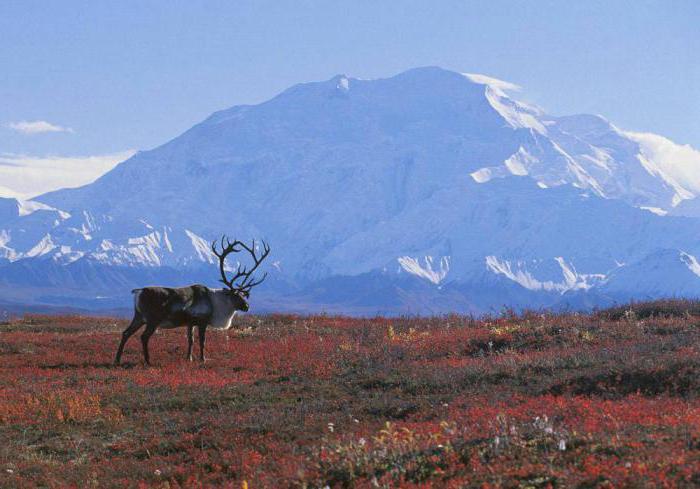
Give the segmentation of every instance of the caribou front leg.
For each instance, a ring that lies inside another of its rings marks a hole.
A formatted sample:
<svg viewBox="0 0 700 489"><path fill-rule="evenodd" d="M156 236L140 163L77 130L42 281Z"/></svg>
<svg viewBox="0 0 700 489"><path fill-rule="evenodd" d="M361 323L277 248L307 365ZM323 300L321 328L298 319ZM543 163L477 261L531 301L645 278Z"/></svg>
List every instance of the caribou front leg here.
<svg viewBox="0 0 700 489"><path fill-rule="evenodd" d="M141 336L141 341L142 343L144 360L146 365L150 366L150 361L149 354L148 343L157 326L153 324L148 324L147 322L146 328Z"/></svg>

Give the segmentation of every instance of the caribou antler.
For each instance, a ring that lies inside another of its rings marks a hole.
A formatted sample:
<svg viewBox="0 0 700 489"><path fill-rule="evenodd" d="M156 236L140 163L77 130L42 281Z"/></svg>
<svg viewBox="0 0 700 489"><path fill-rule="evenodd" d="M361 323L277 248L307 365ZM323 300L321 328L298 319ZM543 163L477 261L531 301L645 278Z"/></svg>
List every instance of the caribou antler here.
<svg viewBox="0 0 700 489"><path fill-rule="evenodd" d="M221 253L217 249L217 243L215 240L210 247L219 260L219 266L221 277L220 281L232 290L248 294L253 287L260 284L265 280L267 273L265 273L261 279L256 281L252 274L270 253L270 246L262 240L263 252L258 258L256 251L256 242L254 238L250 247L241 241L235 240L232 242L224 235L220 241ZM253 258L254 264L250 270L243 266L239 262L236 273L231 279L228 279L225 270L225 259L231 253L237 253L244 250L247 251ZM241 282L236 285L236 281L242 278Z"/></svg>

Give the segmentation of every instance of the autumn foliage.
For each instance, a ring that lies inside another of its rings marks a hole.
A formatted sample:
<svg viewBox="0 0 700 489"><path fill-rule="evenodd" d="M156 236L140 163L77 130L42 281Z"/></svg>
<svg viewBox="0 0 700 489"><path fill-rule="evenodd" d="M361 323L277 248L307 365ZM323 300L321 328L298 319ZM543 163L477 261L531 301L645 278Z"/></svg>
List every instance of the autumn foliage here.
<svg viewBox="0 0 700 489"><path fill-rule="evenodd" d="M209 333L207 364L185 362L186 336L184 330L160 331L151 340L152 368L142 366L138 336L127 345L123 367L112 367L113 354L126 321L108 318L31 316L0 323L0 487L309 487L671 487L700 485L700 308L695 302L668 302L634 305L589 315L507 314L477 320L468 317L351 319L346 317L248 316L237 319L237 331Z"/></svg>

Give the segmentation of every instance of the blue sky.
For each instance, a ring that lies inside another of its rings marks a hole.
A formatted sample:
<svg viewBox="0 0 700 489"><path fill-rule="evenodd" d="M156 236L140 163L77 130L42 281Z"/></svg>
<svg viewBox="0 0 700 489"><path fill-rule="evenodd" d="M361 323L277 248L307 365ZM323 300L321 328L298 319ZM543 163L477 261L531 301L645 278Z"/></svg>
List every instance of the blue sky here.
<svg viewBox="0 0 700 489"><path fill-rule="evenodd" d="M214 111L237 104L261 102L295 83L329 78L340 73L366 78L389 76L412 67L434 65L465 72L482 73L522 85L520 98L536 103L552 114L599 113L624 129L655 132L700 149L700 2L692 0L660 1L447 1L220 1L61 1L3 0L0 4L0 154L28 157L123 156L127 150L152 148L171 139ZM50 126L23 125L42 120Z"/></svg>

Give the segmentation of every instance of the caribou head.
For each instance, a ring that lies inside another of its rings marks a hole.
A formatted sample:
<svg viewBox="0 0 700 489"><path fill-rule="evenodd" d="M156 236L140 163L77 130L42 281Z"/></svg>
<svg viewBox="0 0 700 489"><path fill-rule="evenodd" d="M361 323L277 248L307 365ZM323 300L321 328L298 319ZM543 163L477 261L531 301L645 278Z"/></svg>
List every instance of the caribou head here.
<svg viewBox="0 0 700 489"><path fill-rule="evenodd" d="M218 280L223 283L227 288L222 290L235 310L248 311L249 307L248 300L252 288L262 283L267 276L267 272L260 279L256 280L253 274L262 262L270 253L270 248L268 244L262 241L263 252L258 257L256 242L254 239L250 247L241 241L235 240L232 243L226 236L222 236L220 243L221 252L217 248L217 243L215 240L211 246L212 251L219 261L219 267L221 278ZM245 251L250 254L254 262L250 269L246 267L239 262L235 274L229 279L227 275L225 263L227 256L233 253L239 253Z"/></svg>

